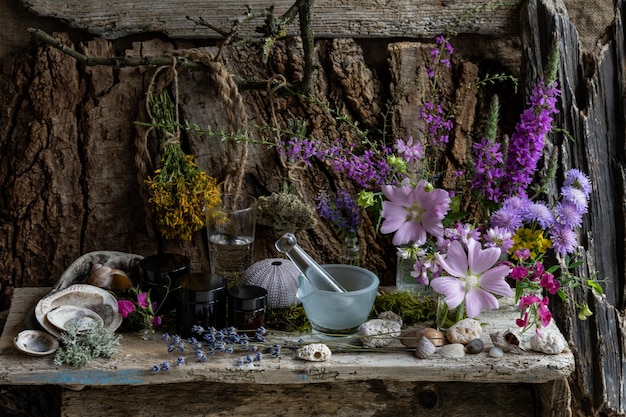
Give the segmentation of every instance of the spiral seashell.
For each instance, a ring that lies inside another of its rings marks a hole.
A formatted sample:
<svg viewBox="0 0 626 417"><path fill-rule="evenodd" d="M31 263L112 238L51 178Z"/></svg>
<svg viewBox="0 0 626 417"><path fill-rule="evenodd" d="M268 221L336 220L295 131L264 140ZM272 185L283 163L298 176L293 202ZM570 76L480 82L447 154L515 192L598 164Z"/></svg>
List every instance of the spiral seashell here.
<svg viewBox="0 0 626 417"><path fill-rule="evenodd" d="M92 268L89 276L86 283L102 288L109 289L111 285L113 278L111 274L113 268L100 264L94 264Z"/></svg>
<svg viewBox="0 0 626 417"><path fill-rule="evenodd" d="M299 304L296 295L298 288L298 278L300 271L291 260L282 258L271 258L259 261L249 267L243 274L242 278L243 284L258 286L264 288L268 291L268 307L273 308L283 308Z"/></svg>
<svg viewBox="0 0 626 417"><path fill-rule="evenodd" d="M111 272L112 282L111 280L110 289L115 290L124 290L129 289L133 285L132 281L128 275L123 270L113 268Z"/></svg>
<svg viewBox="0 0 626 417"><path fill-rule="evenodd" d="M425 359L429 357L435 353L436 349L435 345L427 337L423 336L419 339L415 352L415 356L420 359Z"/></svg>

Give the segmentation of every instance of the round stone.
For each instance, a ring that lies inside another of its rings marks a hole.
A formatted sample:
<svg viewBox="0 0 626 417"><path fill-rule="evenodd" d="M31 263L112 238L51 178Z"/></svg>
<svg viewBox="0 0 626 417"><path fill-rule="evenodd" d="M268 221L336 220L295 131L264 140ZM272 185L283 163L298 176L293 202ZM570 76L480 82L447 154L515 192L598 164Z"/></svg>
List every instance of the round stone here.
<svg viewBox="0 0 626 417"><path fill-rule="evenodd" d="M472 354L477 354L482 352L484 347L484 342L480 339L473 339L466 345L465 349L467 353Z"/></svg>
<svg viewBox="0 0 626 417"><path fill-rule="evenodd" d="M504 354L501 348L497 347L492 347L489 351L489 356L493 358L501 358L503 355Z"/></svg>
<svg viewBox="0 0 626 417"><path fill-rule="evenodd" d="M461 344L449 344L441 347L438 352L442 357L451 359L456 358L461 358L465 356L465 347Z"/></svg>

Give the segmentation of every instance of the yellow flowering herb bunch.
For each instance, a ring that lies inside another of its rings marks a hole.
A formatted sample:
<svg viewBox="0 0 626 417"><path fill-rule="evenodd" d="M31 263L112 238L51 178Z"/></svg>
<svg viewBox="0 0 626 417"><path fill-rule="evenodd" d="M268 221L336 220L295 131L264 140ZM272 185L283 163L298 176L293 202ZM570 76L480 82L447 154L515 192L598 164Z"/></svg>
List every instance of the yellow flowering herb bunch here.
<svg viewBox="0 0 626 417"><path fill-rule="evenodd" d="M179 139L179 126L175 119L176 109L168 93L164 93L150 96L150 107L153 119L153 125L156 129L162 149L161 166L155 170L154 175L145 181L148 191L148 202L155 216L157 228L164 239L172 239L191 240L193 233L205 227L205 211L221 203L221 195L216 179L209 176L196 165L193 155L188 155L182 150Z"/></svg>

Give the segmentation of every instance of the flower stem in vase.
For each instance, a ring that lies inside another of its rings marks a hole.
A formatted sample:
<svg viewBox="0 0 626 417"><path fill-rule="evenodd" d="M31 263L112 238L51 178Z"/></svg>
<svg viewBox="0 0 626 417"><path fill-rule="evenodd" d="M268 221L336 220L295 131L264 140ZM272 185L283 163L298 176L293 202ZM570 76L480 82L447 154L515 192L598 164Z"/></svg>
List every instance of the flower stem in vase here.
<svg viewBox="0 0 626 417"><path fill-rule="evenodd" d="M350 236L345 238L342 254L342 263L347 265L360 266L360 249L357 240L357 236Z"/></svg>

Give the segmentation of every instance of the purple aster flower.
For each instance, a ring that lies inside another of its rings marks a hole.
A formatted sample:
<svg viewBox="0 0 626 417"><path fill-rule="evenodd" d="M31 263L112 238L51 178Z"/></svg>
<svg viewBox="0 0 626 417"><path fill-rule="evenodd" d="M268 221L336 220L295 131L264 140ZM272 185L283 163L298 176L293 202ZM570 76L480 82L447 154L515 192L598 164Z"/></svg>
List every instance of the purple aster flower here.
<svg viewBox="0 0 626 417"><path fill-rule="evenodd" d="M582 224L583 215L578 208L574 205L566 201L559 201L553 210L554 212L555 221L561 225L566 226L571 228L578 227Z"/></svg>
<svg viewBox="0 0 626 417"><path fill-rule="evenodd" d="M418 184L414 187L407 185L398 187L386 185L382 186L382 192L388 201L383 201L381 216L383 220L380 230L382 234L394 233L392 241L395 246L411 243L418 245L424 244L427 238L426 234L429 233L434 236L439 237L443 235L443 228L442 221L450 208L450 199L448 193L441 189L429 189L429 184L424 180L420 180Z"/></svg>
<svg viewBox="0 0 626 417"><path fill-rule="evenodd" d="M525 195L527 187L531 183L539 161L542 155L545 137L552 127L552 115L558 112L555 106L559 91L553 85L548 85L543 80L533 89L528 103L529 107L523 112L511 138L507 157L505 175L502 184L502 190L505 195Z"/></svg>
<svg viewBox="0 0 626 417"><path fill-rule="evenodd" d="M544 230L545 230L552 226L554 222L554 218L553 214L550 210L544 203L540 202L530 203L527 208L523 214L523 222L535 222Z"/></svg>
<svg viewBox="0 0 626 417"><path fill-rule="evenodd" d="M576 248L578 244L578 239L576 234L572 228L558 224L550 230L550 236L554 250L559 254L564 256L569 253L573 253Z"/></svg>
<svg viewBox="0 0 626 417"><path fill-rule="evenodd" d="M490 219L490 223L491 227L498 227L506 230L513 233L522 226L522 218L518 210L508 206L504 205L497 210L491 215Z"/></svg>
<svg viewBox="0 0 626 417"><path fill-rule="evenodd" d="M581 189L571 186L564 186L561 190L562 201L573 205L582 214L586 214L588 207L588 201L587 196Z"/></svg>
<svg viewBox="0 0 626 417"><path fill-rule="evenodd" d="M406 143L403 139L397 139L396 143L394 146L400 156L408 163L415 162L421 160L424 154L424 146L416 140L414 145L412 136L407 139Z"/></svg>
<svg viewBox="0 0 626 417"><path fill-rule="evenodd" d="M444 295L446 303L450 309L456 308L464 301L468 318L475 318L485 309L496 309L500 306L494 294L508 297L513 295L512 287L504 280L511 270L505 263L497 265L501 252L499 248L490 248L482 249L480 243L470 238L467 245L467 254L461 242L455 241L451 243L445 259L440 255L436 255L438 262L449 275L443 275L431 280L431 286L436 292Z"/></svg>
<svg viewBox="0 0 626 417"><path fill-rule="evenodd" d="M564 186L571 186L582 190L587 197L589 196L592 190L591 181L587 175L577 169L571 169L566 172L565 177Z"/></svg>

